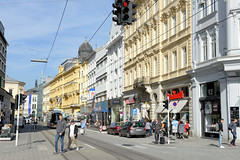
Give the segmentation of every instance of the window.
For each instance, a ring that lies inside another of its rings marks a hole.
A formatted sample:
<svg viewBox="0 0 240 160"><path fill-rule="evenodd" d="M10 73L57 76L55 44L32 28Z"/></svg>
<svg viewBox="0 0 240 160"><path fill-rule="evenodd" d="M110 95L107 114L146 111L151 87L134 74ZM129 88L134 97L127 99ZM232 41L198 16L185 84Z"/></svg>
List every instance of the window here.
<svg viewBox="0 0 240 160"><path fill-rule="evenodd" d="M164 6L165 8L168 4L168 0L164 0Z"/></svg>
<svg viewBox="0 0 240 160"><path fill-rule="evenodd" d="M173 71L177 70L177 51L174 51L173 54L173 70L172 68Z"/></svg>
<svg viewBox="0 0 240 160"><path fill-rule="evenodd" d="M202 18L207 16L207 8L208 10L207 5L207 0L202 0L200 6L201 4L202 14Z"/></svg>
<svg viewBox="0 0 240 160"><path fill-rule="evenodd" d="M9 94L11 94L12 96L13 90L14 89L9 89Z"/></svg>
<svg viewBox="0 0 240 160"><path fill-rule="evenodd" d="M141 75L141 65L139 65L138 76L140 79Z"/></svg>
<svg viewBox="0 0 240 160"><path fill-rule="evenodd" d="M167 54L164 58L164 73L168 73L168 56Z"/></svg>
<svg viewBox="0 0 240 160"><path fill-rule="evenodd" d="M216 3L215 5L216 1L217 0L211 0L211 12L214 12L216 9L216 5L215 7Z"/></svg>
<svg viewBox="0 0 240 160"><path fill-rule="evenodd" d="M182 50L182 67L186 67L187 65L187 51L186 47L183 47Z"/></svg>
<svg viewBox="0 0 240 160"><path fill-rule="evenodd" d="M158 74L158 69L157 58L154 58L154 76L157 76Z"/></svg>
<svg viewBox="0 0 240 160"><path fill-rule="evenodd" d="M164 39L165 41L168 37L168 23L167 21L164 25Z"/></svg>
<svg viewBox="0 0 240 160"><path fill-rule="evenodd" d="M216 38L215 33L213 36L212 34L211 46L212 54L212 58L215 58L216 56Z"/></svg>
<svg viewBox="0 0 240 160"><path fill-rule="evenodd" d="M207 40L203 41L202 50L203 60L207 60L208 59L207 52L207 41L205 41Z"/></svg>
<svg viewBox="0 0 240 160"><path fill-rule="evenodd" d="M185 9L182 13L182 29L185 29L186 27L186 22L187 24L186 19L186 11Z"/></svg>
<svg viewBox="0 0 240 160"><path fill-rule="evenodd" d="M126 83L126 86L128 86L128 72L126 75L126 81L125 79Z"/></svg>
<svg viewBox="0 0 240 160"><path fill-rule="evenodd" d="M132 72L131 70L129 77L129 82L131 86L132 83Z"/></svg>
<svg viewBox="0 0 240 160"><path fill-rule="evenodd" d="M172 35L175 35L176 33L176 16L172 18Z"/></svg>
<svg viewBox="0 0 240 160"><path fill-rule="evenodd" d="M155 0L155 13L157 13L158 9L158 0Z"/></svg>

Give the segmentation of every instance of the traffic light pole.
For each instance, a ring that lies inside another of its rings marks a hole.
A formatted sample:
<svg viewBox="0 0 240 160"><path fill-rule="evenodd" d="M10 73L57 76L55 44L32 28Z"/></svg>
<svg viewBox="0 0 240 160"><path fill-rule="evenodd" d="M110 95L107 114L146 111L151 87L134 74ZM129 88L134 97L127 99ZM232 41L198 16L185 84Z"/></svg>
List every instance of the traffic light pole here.
<svg viewBox="0 0 240 160"><path fill-rule="evenodd" d="M167 96L168 110L167 114L168 113L168 128L167 126L168 130L167 128L168 136L168 144L170 144L170 138L169 131L170 127L169 129L170 125L170 121L169 120L170 120L169 115L169 107L170 109L169 104L169 97Z"/></svg>
<svg viewBox="0 0 240 160"><path fill-rule="evenodd" d="M17 123L16 136L16 144L15 144L17 147L18 143L18 139L19 125L19 115L20 101L20 91L19 89L18 102L18 108L17 119ZM13 116L14 116L14 115L13 114Z"/></svg>

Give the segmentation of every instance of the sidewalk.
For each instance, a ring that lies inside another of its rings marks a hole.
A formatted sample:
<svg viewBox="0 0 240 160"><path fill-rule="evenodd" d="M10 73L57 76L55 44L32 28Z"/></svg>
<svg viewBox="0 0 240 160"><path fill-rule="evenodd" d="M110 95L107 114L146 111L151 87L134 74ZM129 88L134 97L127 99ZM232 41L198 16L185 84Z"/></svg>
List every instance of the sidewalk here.
<svg viewBox="0 0 240 160"><path fill-rule="evenodd" d="M36 160L37 159L41 160L45 159L52 160L62 160L63 158L60 154L58 155L53 155L53 148L49 142L43 135L40 131L34 132L30 132L31 130L32 125L25 125L25 128L20 128L18 143L18 144L17 148L15 145L16 141L15 137L12 141L0 141L0 160L28 160L32 159Z"/></svg>

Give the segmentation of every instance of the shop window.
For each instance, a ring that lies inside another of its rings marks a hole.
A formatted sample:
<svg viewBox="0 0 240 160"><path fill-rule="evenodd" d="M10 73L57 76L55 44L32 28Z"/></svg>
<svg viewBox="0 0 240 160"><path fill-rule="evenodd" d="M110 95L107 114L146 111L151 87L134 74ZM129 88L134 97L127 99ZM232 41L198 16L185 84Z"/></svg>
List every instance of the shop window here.
<svg viewBox="0 0 240 160"><path fill-rule="evenodd" d="M188 87L184 87L185 88L182 88L184 98L185 97L189 97L189 91Z"/></svg>

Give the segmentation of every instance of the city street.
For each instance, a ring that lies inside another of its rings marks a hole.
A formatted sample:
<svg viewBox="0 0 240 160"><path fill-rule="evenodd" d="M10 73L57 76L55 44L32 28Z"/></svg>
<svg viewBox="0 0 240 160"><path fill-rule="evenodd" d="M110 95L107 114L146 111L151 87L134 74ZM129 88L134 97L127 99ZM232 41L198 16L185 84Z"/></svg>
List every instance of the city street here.
<svg viewBox="0 0 240 160"><path fill-rule="evenodd" d="M45 124L40 124L37 128L37 132L33 132L32 125L28 125L24 128L20 130L19 143L17 147L15 147L15 140L9 141L0 141L0 159L2 160L9 159L7 160L22 159L67 159L72 160L76 159L85 160L111 160L118 159L123 160L128 159L135 160L144 160L149 159L153 160L161 159L165 160L178 159L197 159L214 159L223 160L230 159L235 160L239 159L240 153L240 147L232 147L227 144L227 142L224 143L225 149L221 149L217 147L218 141L216 140L193 138L181 140L180 139L172 140L170 145L153 144L153 137L141 138L135 138L137 137L130 138L115 136L106 134L106 132L99 133L96 129L88 129L86 135L78 135L78 143L80 147L79 151L75 151L73 144L73 150L67 151L62 154L53 154L54 149L55 129L50 129L45 126ZM68 147L67 146L68 139L65 135L65 143L64 148Z"/></svg>

